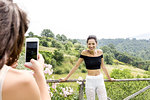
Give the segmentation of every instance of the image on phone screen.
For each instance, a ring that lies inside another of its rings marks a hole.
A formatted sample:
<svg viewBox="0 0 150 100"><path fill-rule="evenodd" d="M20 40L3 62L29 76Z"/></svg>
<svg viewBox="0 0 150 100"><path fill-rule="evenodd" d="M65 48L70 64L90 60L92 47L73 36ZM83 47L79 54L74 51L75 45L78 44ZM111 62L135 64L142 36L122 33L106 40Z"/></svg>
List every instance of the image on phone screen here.
<svg viewBox="0 0 150 100"><path fill-rule="evenodd" d="M38 43L36 42L27 42L26 47L26 62L30 62L31 59L33 58L33 59L37 60L37 47Z"/></svg>

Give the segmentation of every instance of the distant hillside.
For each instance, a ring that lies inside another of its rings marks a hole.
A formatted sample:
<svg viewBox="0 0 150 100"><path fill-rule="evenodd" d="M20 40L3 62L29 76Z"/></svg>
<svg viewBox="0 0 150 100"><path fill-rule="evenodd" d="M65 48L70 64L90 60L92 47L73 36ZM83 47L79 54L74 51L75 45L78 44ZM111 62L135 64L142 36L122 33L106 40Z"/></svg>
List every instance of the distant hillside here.
<svg viewBox="0 0 150 100"><path fill-rule="evenodd" d="M63 34L61 35L59 34L55 35L52 31L48 29L44 29L41 34L41 36L37 36L32 33L33 32L27 33L30 35L26 37L35 37L39 38L40 42L40 49L43 49L39 51L43 56L47 64L52 64L55 68L54 72L57 73L61 74L64 73L68 73L71 66L73 66L75 61L74 60L78 58L80 54L81 51L86 48L86 41L84 40L69 39L64 35ZM131 39L127 38L129 39L104 39L98 40L98 48L100 48L103 50L105 59L105 63L108 64L112 65L113 64L127 64L146 70L150 70L150 61L145 61L150 59L150 40L141 40ZM85 69L80 69L84 72L85 72ZM143 59L139 58L142 57ZM84 46L82 45L83 43L84 45ZM109 45L107 46L104 45Z"/></svg>
<svg viewBox="0 0 150 100"><path fill-rule="evenodd" d="M133 56L138 56L144 59L145 60L150 60L150 40L138 40L135 38L131 39L127 38L128 39L102 39L98 40L98 48L99 48L106 45L111 44L113 44L118 51L122 52L126 52L132 55ZM86 45L86 40L81 39L83 40L78 39L78 40L81 44Z"/></svg>
<svg viewBox="0 0 150 100"><path fill-rule="evenodd" d="M150 33L145 33L140 35L134 36L134 38L139 39L144 39L149 40L150 38ZM131 38L133 38L132 36Z"/></svg>

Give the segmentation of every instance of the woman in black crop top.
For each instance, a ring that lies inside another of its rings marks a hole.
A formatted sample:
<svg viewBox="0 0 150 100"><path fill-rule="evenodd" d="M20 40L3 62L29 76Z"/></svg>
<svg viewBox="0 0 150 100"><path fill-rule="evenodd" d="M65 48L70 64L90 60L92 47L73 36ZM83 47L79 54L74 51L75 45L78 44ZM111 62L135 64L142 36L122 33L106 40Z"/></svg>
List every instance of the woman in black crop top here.
<svg viewBox="0 0 150 100"><path fill-rule="evenodd" d="M87 44L88 50L83 50L81 53L80 57L77 62L76 65L75 65L67 76L67 77L60 79L62 81L66 81L75 71L84 60L86 67L88 73L86 79L86 92L87 100L95 100L95 90L98 96L99 100L107 100L107 95L104 82L103 76L101 72L100 71L101 67L102 68L105 74L108 78L108 79L112 81L112 80L109 75L106 68L105 69L104 63L103 54L102 50L98 49L96 49L97 43L97 41L96 36L92 35L90 35L87 39Z"/></svg>

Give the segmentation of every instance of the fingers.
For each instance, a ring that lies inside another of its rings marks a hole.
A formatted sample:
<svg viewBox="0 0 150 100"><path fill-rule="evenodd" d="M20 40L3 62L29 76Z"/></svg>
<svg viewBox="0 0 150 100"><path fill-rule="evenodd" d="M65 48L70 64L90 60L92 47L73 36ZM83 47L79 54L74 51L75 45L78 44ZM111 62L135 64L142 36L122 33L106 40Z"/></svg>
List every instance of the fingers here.
<svg viewBox="0 0 150 100"><path fill-rule="evenodd" d="M30 60L31 65L29 65L25 63L24 66L32 70L37 74L41 74L42 73L43 75L44 65L44 59L42 55L40 54L38 54L38 59L37 60L33 59Z"/></svg>
<svg viewBox="0 0 150 100"><path fill-rule="evenodd" d="M66 79L64 78L59 79L60 82L66 81Z"/></svg>
<svg viewBox="0 0 150 100"><path fill-rule="evenodd" d="M25 63L24 66L30 69L35 71L42 70L40 67L41 67L41 64L37 61L33 59L30 60L31 65L29 65Z"/></svg>
<svg viewBox="0 0 150 100"><path fill-rule="evenodd" d="M24 66L32 70L35 70L31 67L33 66L28 66L25 62Z"/></svg>
<svg viewBox="0 0 150 100"><path fill-rule="evenodd" d="M111 78L110 81L115 81L115 79L113 78Z"/></svg>
<svg viewBox="0 0 150 100"><path fill-rule="evenodd" d="M31 62L33 66L37 66L37 61L33 59L31 59L30 62Z"/></svg>
<svg viewBox="0 0 150 100"><path fill-rule="evenodd" d="M38 54L38 60L36 61L40 62L44 67L44 59L42 55L40 54Z"/></svg>
<svg viewBox="0 0 150 100"><path fill-rule="evenodd" d="M32 70L34 69L31 69L33 67L29 66L25 63L24 65L27 69L28 68Z"/></svg>
<svg viewBox="0 0 150 100"><path fill-rule="evenodd" d="M40 54L38 54L38 61L40 61L44 62L44 59L42 55Z"/></svg>

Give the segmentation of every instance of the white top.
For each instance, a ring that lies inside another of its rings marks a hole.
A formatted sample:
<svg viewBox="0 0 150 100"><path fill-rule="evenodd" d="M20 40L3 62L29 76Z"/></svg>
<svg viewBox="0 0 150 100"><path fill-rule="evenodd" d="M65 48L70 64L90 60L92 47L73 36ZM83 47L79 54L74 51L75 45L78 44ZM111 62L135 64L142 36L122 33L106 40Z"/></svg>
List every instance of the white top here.
<svg viewBox="0 0 150 100"><path fill-rule="evenodd" d="M5 77L8 71L11 67L10 67L6 65L4 65L2 69L0 71L0 100L2 100L2 89L3 83L5 79Z"/></svg>

